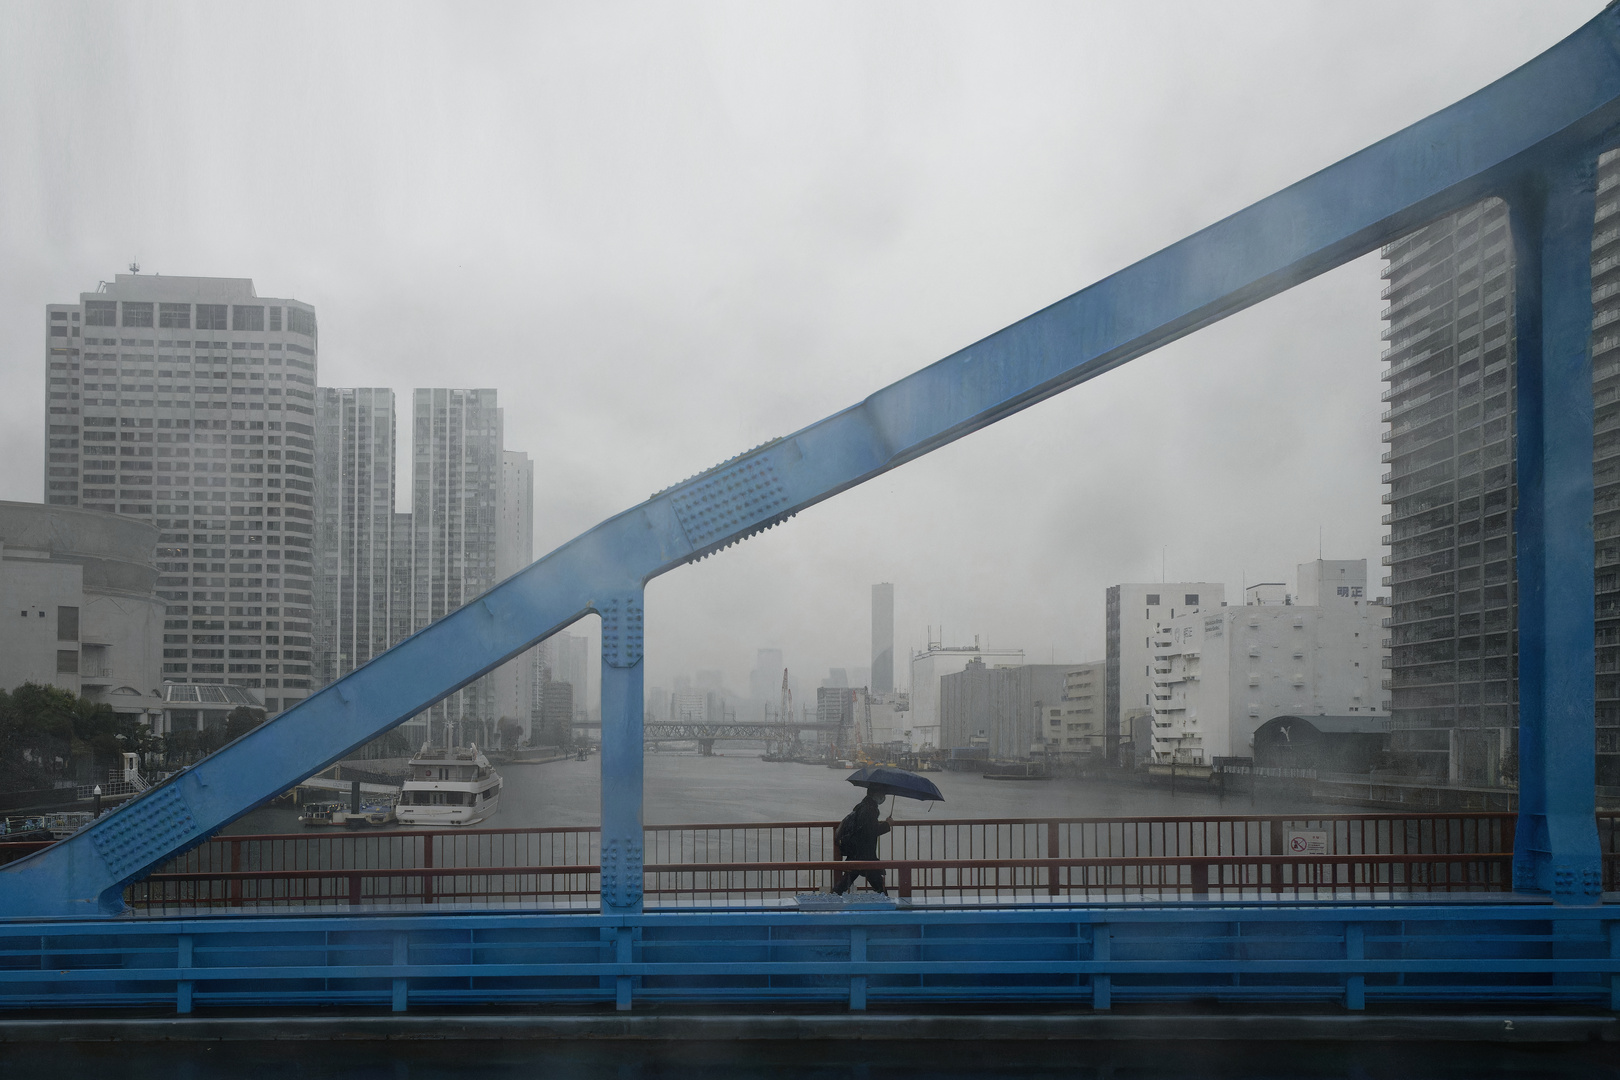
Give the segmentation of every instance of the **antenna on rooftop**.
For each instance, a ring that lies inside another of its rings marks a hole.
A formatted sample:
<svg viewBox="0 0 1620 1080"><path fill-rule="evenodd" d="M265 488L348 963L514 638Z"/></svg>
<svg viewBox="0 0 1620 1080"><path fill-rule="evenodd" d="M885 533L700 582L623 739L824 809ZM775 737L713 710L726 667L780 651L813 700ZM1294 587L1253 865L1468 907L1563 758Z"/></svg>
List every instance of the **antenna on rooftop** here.
<svg viewBox="0 0 1620 1080"><path fill-rule="evenodd" d="M132 274L138 274L140 271L140 266L138 259L129 263L129 269Z"/></svg>

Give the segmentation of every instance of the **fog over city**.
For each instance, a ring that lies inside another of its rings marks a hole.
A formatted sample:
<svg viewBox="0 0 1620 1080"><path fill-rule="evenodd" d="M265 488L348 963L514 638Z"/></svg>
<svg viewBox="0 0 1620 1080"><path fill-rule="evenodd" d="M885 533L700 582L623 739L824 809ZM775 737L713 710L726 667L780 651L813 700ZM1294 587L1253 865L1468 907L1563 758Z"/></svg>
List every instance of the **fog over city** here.
<svg viewBox="0 0 1620 1080"><path fill-rule="evenodd" d="M1532 58L1595 14L1597 2L1467 3L692 5L4 5L0 16L0 347L8 391L0 400L0 500L42 499L40 311L125 272L253 278L260 295L295 297L319 311L322 386L495 387L505 410L505 444L534 458L537 555L674 482L809 423L1443 107ZM896 584L896 652L923 647L925 631L1023 649L1032 662L1102 656L1104 588L1120 581L1254 582L1289 579L1307 558L1368 559L1375 582L1380 549L1379 282L1376 253L819 506L731 551L658 579L648 590L648 687L708 668L745 694L756 648L775 647L810 686L831 667L867 665L871 582Z"/></svg>

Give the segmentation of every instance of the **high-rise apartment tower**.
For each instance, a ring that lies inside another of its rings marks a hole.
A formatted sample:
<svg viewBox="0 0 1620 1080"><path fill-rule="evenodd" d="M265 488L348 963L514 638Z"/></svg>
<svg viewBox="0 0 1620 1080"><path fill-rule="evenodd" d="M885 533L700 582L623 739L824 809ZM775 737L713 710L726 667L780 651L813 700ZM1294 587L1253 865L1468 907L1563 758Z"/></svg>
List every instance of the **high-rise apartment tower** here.
<svg viewBox="0 0 1620 1080"><path fill-rule="evenodd" d="M1504 758L1516 743L1516 592L1513 519L1516 502L1514 393L1513 266L1507 209L1499 200L1488 200L1447 216L1384 248L1386 380L1386 513L1390 599L1392 749L1407 772L1479 783L1497 783Z"/></svg>
<svg viewBox="0 0 1620 1080"><path fill-rule="evenodd" d="M1391 662L1389 687L1396 753L1410 771L1480 784L1512 779L1506 764L1517 748L1516 577L1513 519L1516 510L1513 264L1506 206L1490 200L1448 216L1385 248L1387 379L1388 515ZM1620 228L1620 155L1609 153L1600 162L1592 260L1593 320L1595 606L1597 767L1599 784L1620 785L1620 413Z"/></svg>
<svg viewBox="0 0 1620 1080"><path fill-rule="evenodd" d="M419 630L465 604L497 583L501 480L503 461L502 420L494 389L416 389L413 402L412 557L411 631ZM493 723L499 716L493 680L487 675L431 708L429 733L438 739L441 721L473 721Z"/></svg>
<svg viewBox="0 0 1620 1080"><path fill-rule="evenodd" d="M317 656L323 683L342 677L390 647L396 640L391 583L395 557L409 561L409 548L395 550L391 544L395 501L396 433L394 391L381 388L342 389L319 387L316 405L317 454L316 541Z"/></svg>

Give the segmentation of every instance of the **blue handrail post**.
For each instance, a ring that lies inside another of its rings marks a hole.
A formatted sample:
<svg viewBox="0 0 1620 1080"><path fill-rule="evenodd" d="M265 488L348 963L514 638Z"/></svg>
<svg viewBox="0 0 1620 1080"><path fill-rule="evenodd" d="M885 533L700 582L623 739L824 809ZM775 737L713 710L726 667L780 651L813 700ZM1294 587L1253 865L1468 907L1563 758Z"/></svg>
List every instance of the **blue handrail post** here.
<svg viewBox="0 0 1620 1080"><path fill-rule="evenodd" d="M1544 167L1509 197L1516 263L1514 274L1517 359L1517 504L1516 519L1519 643L1519 812L1513 867L1515 890L1548 893L1560 904L1597 904L1601 896L1601 856L1595 825L1595 676L1594 643L1593 451L1591 249L1595 207L1596 150Z"/></svg>

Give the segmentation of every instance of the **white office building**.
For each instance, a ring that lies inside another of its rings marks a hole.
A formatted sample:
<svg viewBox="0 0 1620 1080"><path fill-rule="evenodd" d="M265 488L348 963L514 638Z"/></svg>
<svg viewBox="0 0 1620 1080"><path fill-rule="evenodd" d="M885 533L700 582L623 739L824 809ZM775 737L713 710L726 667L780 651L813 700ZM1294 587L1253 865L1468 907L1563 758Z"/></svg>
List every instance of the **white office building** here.
<svg viewBox="0 0 1620 1080"><path fill-rule="evenodd" d="M1208 582L1147 583L1110 586L1106 595L1106 674L1103 754L1109 764L1119 764L1118 747L1123 732L1129 732L1132 718L1153 715L1154 663L1153 633L1164 621L1195 612L1218 608L1225 602L1224 585Z"/></svg>
<svg viewBox="0 0 1620 1080"><path fill-rule="evenodd" d="M1381 681L1388 650L1382 645L1382 620L1388 612L1381 599L1368 595L1366 561L1316 561L1299 565L1297 594L1274 585L1250 588L1244 606L1207 608L1169 617L1154 631L1152 761L1208 765L1218 756L1252 757L1254 731L1276 716L1389 717Z"/></svg>
<svg viewBox="0 0 1620 1080"><path fill-rule="evenodd" d="M121 275L72 302L46 306L45 500L48 505L114 512L146 522L160 530L158 594L166 603L162 674L165 681L237 685L260 695L271 713L305 698L311 690L314 407L318 341L314 308L297 300L259 297L250 279Z"/></svg>

